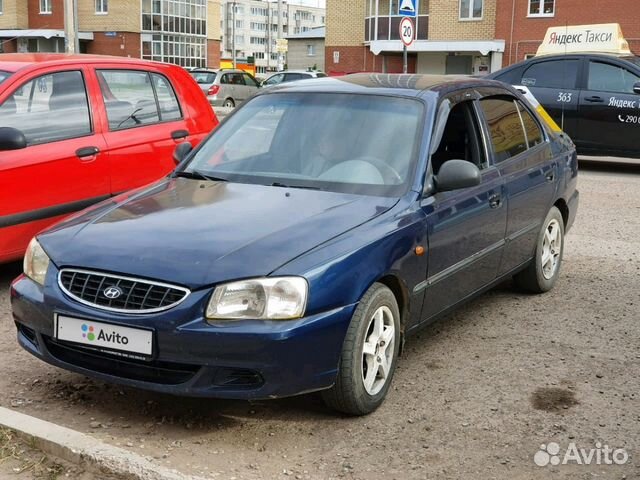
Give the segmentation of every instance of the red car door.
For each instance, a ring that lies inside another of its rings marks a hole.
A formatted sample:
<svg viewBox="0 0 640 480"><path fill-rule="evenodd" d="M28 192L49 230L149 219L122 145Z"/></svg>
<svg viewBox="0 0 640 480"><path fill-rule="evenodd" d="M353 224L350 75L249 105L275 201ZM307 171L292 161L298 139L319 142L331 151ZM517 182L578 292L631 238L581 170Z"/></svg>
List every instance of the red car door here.
<svg viewBox="0 0 640 480"><path fill-rule="evenodd" d="M177 98L175 88L167 76L152 66L128 66L103 64L95 66L94 77L100 93L101 110L105 112L101 117L104 123L102 127L109 152L109 159L111 175L111 192L115 194L150 183L168 174L175 166L172 155L177 144L190 139L191 133L185 118L187 114Z"/></svg>
<svg viewBox="0 0 640 480"><path fill-rule="evenodd" d="M20 130L27 139L27 148L0 152L0 263L20 258L32 236L66 214L76 211L110 195L108 158L105 153L106 145L102 135L96 132L96 110L87 94L86 81L89 70L85 65L67 65L33 69L22 74L18 73L4 82L0 97L0 127L11 127Z"/></svg>

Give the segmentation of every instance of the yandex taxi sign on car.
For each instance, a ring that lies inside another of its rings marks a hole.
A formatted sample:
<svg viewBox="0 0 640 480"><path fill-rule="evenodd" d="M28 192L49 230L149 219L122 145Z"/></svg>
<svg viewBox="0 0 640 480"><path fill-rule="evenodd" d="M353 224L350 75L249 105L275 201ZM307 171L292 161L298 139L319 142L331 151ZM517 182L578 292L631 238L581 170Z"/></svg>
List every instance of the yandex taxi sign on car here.
<svg viewBox="0 0 640 480"><path fill-rule="evenodd" d="M631 54L628 43L623 36L620 25L616 23L604 24L552 27L547 30L544 40L537 50L537 56L543 55L584 52L594 52L627 55Z"/></svg>

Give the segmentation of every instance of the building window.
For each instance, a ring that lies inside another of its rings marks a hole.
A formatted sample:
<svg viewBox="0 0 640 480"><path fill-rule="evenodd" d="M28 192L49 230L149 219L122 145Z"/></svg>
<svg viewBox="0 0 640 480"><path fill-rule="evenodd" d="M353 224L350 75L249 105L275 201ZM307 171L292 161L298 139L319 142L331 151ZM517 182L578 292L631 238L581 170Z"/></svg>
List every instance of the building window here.
<svg viewBox="0 0 640 480"><path fill-rule="evenodd" d="M108 12L108 0L96 0L95 3L95 13L98 14L107 14Z"/></svg>
<svg viewBox="0 0 640 480"><path fill-rule="evenodd" d="M315 45L311 44L308 44L307 47L307 56L315 56Z"/></svg>
<svg viewBox="0 0 640 480"><path fill-rule="evenodd" d="M52 12L52 0L40 0L39 5L40 3L40 14L51 14Z"/></svg>
<svg viewBox="0 0 640 480"><path fill-rule="evenodd" d="M483 15L483 0L460 0L460 13L459 18L462 20L481 20Z"/></svg>
<svg viewBox="0 0 640 480"><path fill-rule="evenodd" d="M529 12L528 16L534 16L532 17L541 16L554 16L555 10L555 0L529 0Z"/></svg>

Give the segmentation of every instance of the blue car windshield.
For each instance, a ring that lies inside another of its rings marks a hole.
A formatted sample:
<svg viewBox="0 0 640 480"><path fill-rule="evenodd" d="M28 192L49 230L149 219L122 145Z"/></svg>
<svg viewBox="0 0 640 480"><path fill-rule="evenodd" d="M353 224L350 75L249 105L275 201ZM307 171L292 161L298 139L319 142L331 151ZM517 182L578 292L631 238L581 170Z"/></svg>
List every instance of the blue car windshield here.
<svg viewBox="0 0 640 480"><path fill-rule="evenodd" d="M249 101L222 124L195 154L184 170L233 182L318 189L338 192L385 196L399 196L406 192L412 179L425 116L425 105L416 99L367 94L309 93L275 93L258 96Z"/></svg>
<svg viewBox="0 0 640 480"><path fill-rule="evenodd" d="M1 83L11 75L8 72L0 71L0 83Z"/></svg>

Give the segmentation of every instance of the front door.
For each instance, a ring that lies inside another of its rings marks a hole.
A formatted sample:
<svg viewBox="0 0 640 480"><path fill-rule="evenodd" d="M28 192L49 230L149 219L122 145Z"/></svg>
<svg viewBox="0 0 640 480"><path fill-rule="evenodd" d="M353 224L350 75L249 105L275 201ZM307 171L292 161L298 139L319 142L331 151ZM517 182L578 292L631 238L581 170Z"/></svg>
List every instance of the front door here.
<svg viewBox="0 0 640 480"><path fill-rule="evenodd" d="M422 320L427 320L490 283L496 278L498 265L502 254L507 217L503 194L503 181L498 170L487 162L486 149L481 138L479 123L473 101L464 101L454 106L449 113L447 122L437 149L430 159L431 167L436 178L439 170L444 163L454 159L470 161L481 169L482 179L479 186L447 192L439 192L423 200L422 207L426 215L429 241L429 264L425 283L426 289L423 306Z"/></svg>
<svg viewBox="0 0 640 480"><path fill-rule="evenodd" d="M627 155L640 156L640 149L637 138L640 127L640 95L633 93L633 85L640 81L639 77L625 68L605 61L595 60L589 60L586 87L580 94L580 103L579 136L575 139L579 147L600 149Z"/></svg>
<svg viewBox="0 0 640 480"><path fill-rule="evenodd" d="M14 86L10 86L0 98L0 127L11 127L20 130L26 137L28 147L18 150L0 152L0 176L3 180L0 190L0 262L20 257L32 236L62 216L81 209L109 196L109 170L105 144L102 135L95 133L91 115L95 110L89 103L85 80L88 70L83 67L63 71L51 69L33 74Z"/></svg>

